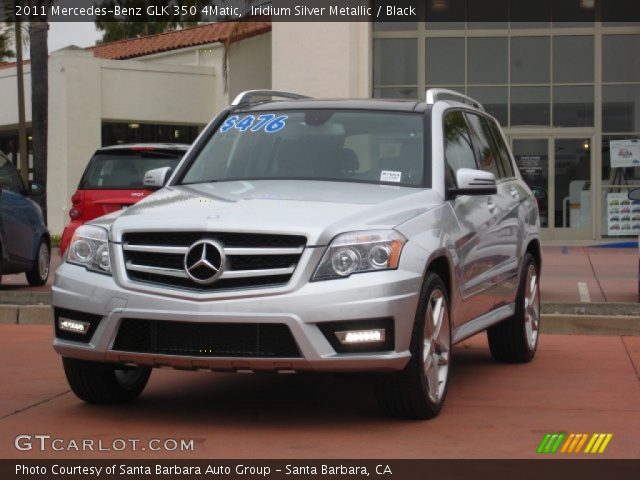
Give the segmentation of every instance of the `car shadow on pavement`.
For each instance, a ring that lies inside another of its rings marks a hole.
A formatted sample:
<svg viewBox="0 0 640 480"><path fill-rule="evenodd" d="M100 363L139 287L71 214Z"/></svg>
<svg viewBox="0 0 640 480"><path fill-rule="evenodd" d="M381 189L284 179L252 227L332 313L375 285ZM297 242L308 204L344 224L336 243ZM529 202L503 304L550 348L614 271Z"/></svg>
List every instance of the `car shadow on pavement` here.
<svg viewBox="0 0 640 480"><path fill-rule="evenodd" d="M175 423L183 426L209 424L273 428L274 426L295 424L318 427L324 425L338 424L344 427L351 425L361 425L363 420L384 420L376 405L373 386L374 375L306 373L287 375L265 373L250 375L230 373L186 372L163 369L154 371L147 389L136 402L116 407L84 404L78 400L72 407L71 415L90 416L99 415L102 420L138 424L158 424ZM458 383L478 369L496 368L487 348L467 348L463 346L456 347L449 401Z"/></svg>

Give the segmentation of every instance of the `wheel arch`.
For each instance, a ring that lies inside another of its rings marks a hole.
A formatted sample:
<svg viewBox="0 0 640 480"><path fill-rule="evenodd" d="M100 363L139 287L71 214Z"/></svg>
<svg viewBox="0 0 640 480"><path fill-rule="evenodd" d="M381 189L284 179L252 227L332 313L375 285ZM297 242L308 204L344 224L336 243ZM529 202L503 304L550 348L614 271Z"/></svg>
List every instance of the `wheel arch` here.
<svg viewBox="0 0 640 480"><path fill-rule="evenodd" d="M453 269L449 256L442 252L431 257L427 263L425 270L424 277L430 272L438 275L444 284L449 298L449 302L452 302L453 290Z"/></svg>
<svg viewBox="0 0 640 480"><path fill-rule="evenodd" d="M539 271L541 270L542 262L542 256L541 247L539 239L535 238L530 240L526 247L525 252L531 254L536 262Z"/></svg>

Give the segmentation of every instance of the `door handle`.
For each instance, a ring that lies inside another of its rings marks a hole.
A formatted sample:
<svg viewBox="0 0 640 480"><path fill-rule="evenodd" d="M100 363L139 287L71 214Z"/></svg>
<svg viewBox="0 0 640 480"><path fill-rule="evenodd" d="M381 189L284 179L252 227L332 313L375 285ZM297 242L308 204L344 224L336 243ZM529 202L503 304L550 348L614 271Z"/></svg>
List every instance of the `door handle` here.
<svg viewBox="0 0 640 480"><path fill-rule="evenodd" d="M493 213L496 207L496 203L494 203L492 199L489 199L487 204L489 212Z"/></svg>
<svg viewBox="0 0 640 480"><path fill-rule="evenodd" d="M510 195L515 199L519 199L519 194L517 190L518 189L512 188L510 191Z"/></svg>

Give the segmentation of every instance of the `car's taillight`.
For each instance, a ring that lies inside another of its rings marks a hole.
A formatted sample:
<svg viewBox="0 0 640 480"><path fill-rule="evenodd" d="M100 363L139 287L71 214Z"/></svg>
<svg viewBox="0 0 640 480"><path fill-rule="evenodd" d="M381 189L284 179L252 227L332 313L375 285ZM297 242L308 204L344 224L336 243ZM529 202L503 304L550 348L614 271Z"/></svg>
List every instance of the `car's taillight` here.
<svg viewBox="0 0 640 480"><path fill-rule="evenodd" d="M75 207L72 207L69 211L69 215L72 220L78 219L80 216L80 210Z"/></svg>
<svg viewBox="0 0 640 480"><path fill-rule="evenodd" d="M80 192L77 191L72 195L71 200L73 205L76 205L80 203L81 201L81 196Z"/></svg>

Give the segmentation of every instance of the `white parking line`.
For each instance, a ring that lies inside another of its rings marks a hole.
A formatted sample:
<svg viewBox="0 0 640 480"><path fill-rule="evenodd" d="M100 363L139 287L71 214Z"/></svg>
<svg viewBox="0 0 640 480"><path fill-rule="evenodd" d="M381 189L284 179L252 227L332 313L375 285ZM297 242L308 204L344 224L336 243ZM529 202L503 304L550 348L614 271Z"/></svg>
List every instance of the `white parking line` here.
<svg viewBox="0 0 640 480"><path fill-rule="evenodd" d="M584 303L590 303L591 301L589 290L587 284L584 282L578 282L578 290L580 298L580 301Z"/></svg>

